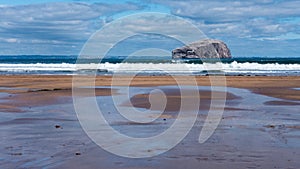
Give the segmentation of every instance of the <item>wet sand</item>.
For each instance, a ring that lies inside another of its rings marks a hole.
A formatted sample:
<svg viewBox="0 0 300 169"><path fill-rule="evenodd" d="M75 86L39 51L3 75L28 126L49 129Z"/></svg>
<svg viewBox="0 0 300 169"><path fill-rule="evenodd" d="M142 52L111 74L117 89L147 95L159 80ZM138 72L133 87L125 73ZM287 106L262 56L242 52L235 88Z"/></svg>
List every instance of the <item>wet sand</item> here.
<svg viewBox="0 0 300 169"><path fill-rule="evenodd" d="M1 168L127 168L249 168L300 168L300 127L299 123L300 115L300 90L295 89L300 86L300 77L226 77L228 89L226 95L227 99L224 113L220 124L211 138L203 144L199 144L197 140L207 114L211 99L211 92L205 87L211 84L208 77L196 77L197 84L205 88L200 88L201 102L198 118L194 127L185 139L173 149L156 157L141 159L131 159L115 156L103 150L91 141L81 128L72 104L72 76L63 76L16 75L12 76L0 76L0 120L1 138L0 164ZM181 96L179 91L175 88L176 82L171 76L137 76L131 83L131 87L136 93L126 102L122 103L122 106L129 106L128 102L138 109L150 109L149 90L160 89L165 92L168 101L165 113L160 116L157 120L149 124L131 123L119 117L109 100L114 95L122 95L122 91L128 76L119 77L111 90L111 76L98 76L96 80L96 94L99 99L107 100L104 114L112 126L117 130L133 136L144 137L152 136L162 132L172 124L180 107L180 101L186 96ZM189 77L180 76L186 85L190 84ZM131 149L135 147L127 147Z"/></svg>

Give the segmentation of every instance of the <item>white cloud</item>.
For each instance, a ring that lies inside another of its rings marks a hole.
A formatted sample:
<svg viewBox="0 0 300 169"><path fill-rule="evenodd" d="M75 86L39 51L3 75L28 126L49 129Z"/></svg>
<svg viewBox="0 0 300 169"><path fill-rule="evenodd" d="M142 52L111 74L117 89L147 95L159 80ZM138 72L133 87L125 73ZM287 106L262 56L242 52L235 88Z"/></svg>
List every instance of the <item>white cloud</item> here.
<svg viewBox="0 0 300 169"><path fill-rule="evenodd" d="M173 1L169 0L163 0L161 1L155 0L151 2L161 3L170 6L173 14L189 19L210 37L225 38L231 37L255 39L260 38L265 38L280 37L285 34L293 32L296 33L300 32L299 22L292 22L293 18L300 17L300 10L298 10L300 3L298 0L294 1L288 0L284 1L272 0L265 0L261 1L257 0L251 1L226 1L216 0L206 1L202 0L198 1L190 0L177 0ZM284 19L289 17L289 22L281 22L280 20Z"/></svg>
<svg viewBox="0 0 300 169"><path fill-rule="evenodd" d="M0 38L5 40L1 40L10 43L19 41L20 45L32 45L27 48L33 47L36 43L49 44L49 46L57 44L73 45L77 45L84 42L94 31L102 27L105 22L105 18L120 12L131 10L136 10L141 8L140 6L132 3L122 4L108 4L96 3L92 4L80 3L45 3L43 4L11 6L0 6Z"/></svg>
<svg viewBox="0 0 300 169"><path fill-rule="evenodd" d="M214 22L218 22L241 21L245 19L250 19L254 17L273 17L278 16L282 17L293 16L300 16L300 11L297 9L300 5L300 1L288 1L290 0L282 1L274 1L270 0L262 1L226 1L216 0L206 1L202 0L198 1L190 0L174 0L176 1L166 0L158 1L153 1L157 3L162 3L171 7L174 14L179 15L184 17L188 17L196 19L201 19Z"/></svg>

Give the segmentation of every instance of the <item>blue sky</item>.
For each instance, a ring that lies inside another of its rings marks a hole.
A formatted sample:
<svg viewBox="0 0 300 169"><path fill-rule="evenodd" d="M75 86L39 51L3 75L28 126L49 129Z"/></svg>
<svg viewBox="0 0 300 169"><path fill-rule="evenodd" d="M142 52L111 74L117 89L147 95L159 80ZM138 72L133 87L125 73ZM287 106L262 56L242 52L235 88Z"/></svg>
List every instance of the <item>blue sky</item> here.
<svg viewBox="0 0 300 169"><path fill-rule="evenodd" d="M195 25L209 37L225 41L231 49L233 56L276 56L281 57L285 56L300 57L300 44L300 0L253 0L251 1L223 0L146 0L142 1L138 0L113 0L109 1L95 0L67 0L63 1L49 0L0 0L0 55L37 54L42 54L53 55L58 54L75 55L79 53L83 45L90 36L104 25L120 17L135 13L144 12L161 12L176 15L188 20Z"/></svg>

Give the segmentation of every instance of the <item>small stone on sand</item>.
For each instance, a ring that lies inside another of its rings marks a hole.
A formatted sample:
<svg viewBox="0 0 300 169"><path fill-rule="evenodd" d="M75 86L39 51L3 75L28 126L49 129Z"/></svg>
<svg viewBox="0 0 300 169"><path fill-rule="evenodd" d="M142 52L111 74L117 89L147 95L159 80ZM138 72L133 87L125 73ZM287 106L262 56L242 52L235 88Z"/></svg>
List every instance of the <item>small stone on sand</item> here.
<svg viewBox="0 0 300 169"><path fill-rule="evenodd" d="M59 125L55 125L55 128L61 128L61 126Z"/></svg>

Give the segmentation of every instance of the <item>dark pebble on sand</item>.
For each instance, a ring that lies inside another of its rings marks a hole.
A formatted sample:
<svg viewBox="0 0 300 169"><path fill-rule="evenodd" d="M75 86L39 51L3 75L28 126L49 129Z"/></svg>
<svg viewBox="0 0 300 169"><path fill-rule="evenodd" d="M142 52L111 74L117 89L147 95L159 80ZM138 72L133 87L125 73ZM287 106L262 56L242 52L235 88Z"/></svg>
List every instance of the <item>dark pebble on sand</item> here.
<svg viewBox="0 0 300 169"><path fill-rule="evenodd" d="M270 128L275 128L277 126L273 125L268 125L265 127Z"/></svg>
<svg viewBox="0 0 300 169"><path fill-rule="evenodd" d="M11 153L12 156L21 156L23 154L21 153Z"/></svg>
<svg viewBox="0 0 300 169"><path fill-rule="evenodd" d="M57 129L62 127L59 125L55 125L55 129L56 127Z"/></svg>

